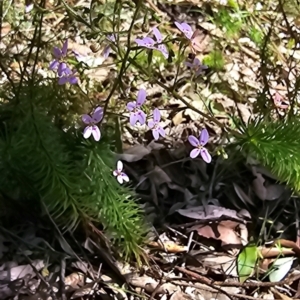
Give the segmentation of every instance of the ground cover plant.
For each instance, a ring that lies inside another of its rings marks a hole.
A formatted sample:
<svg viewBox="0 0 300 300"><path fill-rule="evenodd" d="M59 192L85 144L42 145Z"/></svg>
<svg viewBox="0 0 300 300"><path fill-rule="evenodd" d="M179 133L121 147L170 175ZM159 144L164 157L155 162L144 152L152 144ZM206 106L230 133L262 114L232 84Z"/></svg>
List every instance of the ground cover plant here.
<svg viewBox="0 0 300 300"><path fill-rule="evenodd" d="M125 283L126 298L138 297L136 287L142 288L139 297L159 298L164 294L172 298L195 297L214 298L220 294L228 298L257 297L266 293L279 295L283 290L273 289L275 285L296 284L299 279L294 273L284 280L300 254L298 235L298 202L300 167L297 136L299 132L299 71L297 65L299 54L297 2L221 1L199 3L136 1L43 1L37 2L2 1L1 6L1 31L0 148L1 155L0 204L0 260L16 262L15 270L3 263L0 269L2 277L10 270L11 274L1 286L0 298L42 296L44 286L53 299L61 297L119 297L121 292L103 277L106 270L114 272L113 282ZM179 273L192 282L193 293L177 278ZM119 267L115 260L140 270L144 268L145 274ZM229 278L229 286L237 288L235 292L220 286ZM292 287L284 296L297 296ZM84 273L94 285L83 279L78 270ZM153 262L161 267L155 274ZM29 270L21 273L25 261ZM255 288L269 287L268 292ZM269 246L265 243L275 238Z"/></svg>

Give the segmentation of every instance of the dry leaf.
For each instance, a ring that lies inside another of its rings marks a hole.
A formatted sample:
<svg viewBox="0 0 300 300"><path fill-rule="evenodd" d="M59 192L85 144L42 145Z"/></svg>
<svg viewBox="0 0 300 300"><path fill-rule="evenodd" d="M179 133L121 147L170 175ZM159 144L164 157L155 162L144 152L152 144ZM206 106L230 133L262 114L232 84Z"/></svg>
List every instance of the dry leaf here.
<svg viewBox="0 0 300 300"><path fill-rule="evenodd" d="M198 234L206 238L214 238L212 239L220 240L222 246L227 245L241 245L243 244L240 237L238 232L235 230L239 227L240 223L228 220L226 220L218 223L206 225L198 225L194 226L189 230L196 230Z"/></svg>
<svg viewBox="0 0 300 300"><path fill-rule="evenodd" d="M122 154L118 154L118 159L123 160L129 162L133 162L141 160L144 157L149 154L150 154L150 150L144 146L139 144L129 148Z"/></svg>
<svg viewBox="0 0 300 300"><path fill-rule="evenodd" d="M235 210L229 209L223 207L212 205L207 205L206 207L202 206L193 207L185 209L181 209L177 210L178 213L186 217L199 220L209 220L211 221L218 220L223 217L224 218L222 219L227 218L243 222L244 220L245 219L241 218Z"/></svg>
<svg viewBox="0 0 300 300"><path fill-rule="evenodd" d="M267 185L266 192L266 200L275 200L279 198L284 193L285 189L286 188L282 185L278 184L273 184L268 186Z"/></svg>
<svg viewBox="0 0 300 300"><path fill-rule="evenodd" d="M227 255L220 255L214 254L212 255L202 255L197 257L197 260L202 263L204 267L209 269L211 271L216 274L222 274L229 275L234 277L238 277L238 275L236 265L236 258L235 256ZM190 269L194 270L196 269L192 268Z"/></svg>
<svg viewBox="0 0 300 300"><path fill-rule="evenodd" d="M167 242L162 243L158 242L150 242L147 244L153 247L157 248L161 250L164 250L170 253L177 253L186 252L188 251L188 247L187 246L183 246L179 245L172 241L169 241Z"/></svg>
<svg viewBox="0 0 300 300"><path fill-rule="evenodd" d="M259 173L255 173L256 177L252 182L252 186L255 193L261 200L266 200L267 190L265 186L264 185L265 180L261 174Z"/></svg>

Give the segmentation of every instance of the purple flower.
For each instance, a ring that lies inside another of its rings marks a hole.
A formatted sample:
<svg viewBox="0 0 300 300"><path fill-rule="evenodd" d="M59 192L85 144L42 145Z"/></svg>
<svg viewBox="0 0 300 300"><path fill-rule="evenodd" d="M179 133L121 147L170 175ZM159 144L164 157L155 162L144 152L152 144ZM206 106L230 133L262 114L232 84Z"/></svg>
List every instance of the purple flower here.
<svg viewBox="0 0 300 300"><path fill-rule="evenodd" d="M65 62L63 61L67 54L68 46L68 40L66 40L63 45L61 49L57 48L59 47L54 47L53 50L53 52L55 59L50 63L49 68L51 70L57 69L58 71L58 75L61 76L65 68L67 68L67 66Z"/></svg>
<svg viewBox="0 0 300 300"><path fill-rule="evenodd" d="M143 89L138 90L137 101L129 102L127 105L127 109L131 112L130 115L130 123L133 127L138 121L141 125L145 124L146 118L146 114L139 108L142 106L146 99L146 91Z"/></svg>
<svg viewBox="0 0 300 300"><path fill-rule="evenodd" d="M87 139L88 139L92 134L95 140L95 141L99 141L101 137L101 133L99 128L96 124L98 123L102 120L103 116L103 110L101 107L97 107L92 115L92 116L85 114L82 116L82 120L85 124L89 125L85 127L83 134L84 138Z"/></svg>
<svg viewBox="0 0 300 300"><path fill-rule="evenodd" d="M211 161L211 156L206 148L204 148L204 145L208 142L209 136L208 131L205 129L204 128L201 132L199 139L192 135L188 137L188 139L191 145L195 147L190 153L190 157L192 158L196 158L200 153L203 159L206 163L210 163Z"/></svg>
<svg viewBox="0 0 300 300"><path fill-rule="evenodd" d="M192 52L195 54L202 51L201 44L202 40L201 36L201 32L197 29L193 33L191 26L186 23L184 23L174 22L174 23L181 32L185 35L189 42Z"/></svg>
<svg viewBox="0 0 300 300"><path fill-rule="evenodd" d="M61 85L66 84L68 81L71 84L77 84L78 80L76 76L75 77L76 71L73 71L68 67L66 65L65 69L62 70L60 74L58 73L60 77L58 81L58 84Z"/></svg>
<svg viewBox="0 0 300 300"><path fill-rule="evenodd" d="M193 31L191 27L191 26L186 23L182 22L184 23L175 22L174 23L181 32L185 35L187 39L191 40L194 32Z"/></svg>
<svg viewBox="0 0 300 300"><path fill-rule="evenodd" d="M102 53L102 54L105 60L106 59L107 59L112 49L111 48L109 44L107 45L106 45ZM116 40L116 35L114 34L110 34L112 35L108 35L107 38L110 41L114 43Z"/></svg>
<svg viewBox="0 0 300 300"><path fill-rule="evenodd" d="M139 46L154 50L158 50L159 51L163 54L166 59L168 58L169 54L167 47L163 44L162 43L163 39L161 34L159 30L155 27L152 30L155 37L156 41L153 39L149 37L145 37L142 39L137 39L135 40L138 45Z"/></svg>
<svg viewBox="0 0 300 300"><path fill-rule="evenodd" d="M161 117L159 109L155 108L153 112L153 120L148 121L148 126L151 130L152 128L152 133L155 140L158 140L160 135L163 137L165 137L165 132L161 125L159 124Z"/></svg>
<svg viewBox="0 0 300 300"><path fill-rule="evenodd" d="M123 164L122 161L118 161L117 164L117 169L113 171L113 175L116 177L117 177L118 182L121 184L123 184L123 181L128 182L129 182L129 178L123 171L122 173L123 168Z"/></svg>
<svg viewBox="0 0 300 300"><path fill-rule="evenodd" d="M205 70L209 67L206 66L201 64L200 60L198 58L194 58L193 62L192 63L187 61L186 63L185 61L185 64L186 66L191 68L195 73L196 77L200 75Z"/></svg>

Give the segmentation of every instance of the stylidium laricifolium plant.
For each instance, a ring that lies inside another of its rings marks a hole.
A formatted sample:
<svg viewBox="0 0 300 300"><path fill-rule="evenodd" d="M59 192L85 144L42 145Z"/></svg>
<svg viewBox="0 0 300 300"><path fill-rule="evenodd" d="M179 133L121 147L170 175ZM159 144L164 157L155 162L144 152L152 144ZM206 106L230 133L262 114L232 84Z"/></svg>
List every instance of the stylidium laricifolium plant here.
<svg viewBox="0 0 300 300"><path fill-rule="evenodd" d="M58 83L60 85L66 84L67 82L71 84L76 84L79 82L78 81L75 75L76 75L76 71L71 70L69 66L67 64L66 60L68 48L68 40L66 40L60 50L58 47L54 47L53 52L55 59L51 62L49 67L51 71L52 70L58 71L57 72L59 78Z"/></svg>
<svg viewBox="0 0 300 300"><path fill-rule="evenodd" d="M96 124L100 122L103 118L103 110L101 107L97 107L94 111L92 115L84 114L82 117L82 121L87 125L84 130L83 135L84 138L88 139L91 135L94 137L95 141L99 141L101 137L101 133L99 128Z"/></svg>
<svg viewBox="0 0 300 300"><path fill-rule="evenodd" d="M147 116L142 107L146 100L147 94L146 90L141 88L137 94L136 101L131 101L127 103L126 107L129 112L129 122L131 126L142 125L147 125L152 132L154 140L167 136L165 130L160 123L161 121L161 113L159 109L155 108L152 113L152 118L147 121ZM63 84L68 83L75 84L79 81L75 78L76 70L72 72L66 61L68 52L68 41L66 40L61 49L55 46L53 51L55 59L50 64L50 69L56 71L59 78L58 83ZM83 132L83 138L88 139L92 136L97 143L101 140L101 134L99 126L97 124L101 122L104 116L104 110L100 107L96 107L92 114L84 114L81 119L86 126ZM167 60L169 55L168 48L163 42L163 37L157 26L152 29L154 38L148 36L135 39L138 46L147 49L160 51ZM190 158L197 158L200 154L205 162L210 163L212 158L204 146L208 141L208 133L206 129L203 129L199 139L194 136L189 136L189 142L196 148L191 151ZM175 22L176 27L183 33L192 51L197 53L199 45L199 30L193 31L190 25L186 23ZM187 67L190 68L196 77L202 74L208 67L201 64L200 60L195 57L192 62L188 61L183 64ZM128 182L129 178L122 170L123 166L119 160L117 169L112 173L116 177L119 183ZM109 44L104 47L103 54L104 58L108 57L112 49ZM115 42L117 38L116 34L106 36L110 42ZM75 51L72 52L79 61L83 57Z"/></svg>
<svg viewBox="0 0 300 300"><path fill-rule="evenodd" d="M195 158L199 156L200 153L201 155L201 156L206 163L210 163L211 161L211 156L206 148L204 147L207 143L209 139L208 131L205 129L204 128L201 132L200 137L198 138L192 135L188 137L188 139L190 143L196 149L194 149L190 152L190 156L191 158Z"/></svg>
<svg viewBox="0 0 300 300"><path fill-rule="evenodd" d="M99 206L99 217L105 229L124 245L124 252L126 256L133 252L137 257L139 252L137 246L143 233L140 210L131 197L126 198L125 194L130 190L130 177L123 171L123 161L117 161L115 169L110 163L110 156L106 150L102 150L101 143L105 144L104 137L101 133L100 125L105 117L105 109L98 105L92 111L82 115L81 120L84 126L82 133L83 141L84 164L88 166L85 173L90 185L85 194L91 197L90 211L94 212ZM147 100L147 90L141 87L137 92L135 100L127 102L124 107L130 126L141 126L151 131L155 141L166 137L166 131L162 122L162 111L157 107L153 108L151 113L143 108ZM48 67L57 74L59 85L68 84L74 85L80 81L79 73L68 64L68 40L66 40L61 49L55 46L53 50L54 59ZM158 28L154 27L149 35L133 40L138 46L138 50L144 49L148 51L159 51L167 60L169 56L168 47L164 38ZM189 158L193 159L201 155L202 159L207 163L211 163L211 156L205 147L209 137L207 130L203 128L199 139L191 135L188 140L194 148L191 152ZM193 32L187 23L174 23L184 35L186 44L195 54L199 46L198 31ZM186 58L186 62L182 63L182 67L191 69L191 75L195 77L200 76L207 67L201 64L200 60L196 57L191 61ZM105 60L112 51L111 45L119 39L115 33L106 36L107 42L102 53ZM78 62L84 61L84 57L75 50L71 53ZM139 228L139 236L134 235L135 228ZM137 51L135 46L131 51ZM120 188L116 189L115 184ZM80 215L81 211L76 214Z"/></svg>
<svg viewBox="0 0 300 300"><path fill-rule="evenodd" d="M199 59L195 57L192 62L186 61L185 64L188 68L189 67L196 77L200 76L204 71L204 70L208 69L208 67L204 65L202 65Z"/></svg>
<svg viewBox="0 0 300 300"><path fill-rule="evenodd" d="M124 180L125 182L129 182L129 178L127 174L123 172L123 165L122 161L118 161L117 164L117 169L113 171L113 175L117 178L117 181L121 184L123 184Z"/></svg>
<svg viewBox="0 0 300 300"><path fill-rule="evenodd" d="M135 42L139 45L137 46L143 47L154 50L158 50L159 51L163 54L165 58L168 58L169 54L169 53L166 46L162 43L163 39L163 38L159 30L155 27L152 30L154 35L156 39L156 41L153 39L149 37L145 37L142 39L136 39Z"/></svg>

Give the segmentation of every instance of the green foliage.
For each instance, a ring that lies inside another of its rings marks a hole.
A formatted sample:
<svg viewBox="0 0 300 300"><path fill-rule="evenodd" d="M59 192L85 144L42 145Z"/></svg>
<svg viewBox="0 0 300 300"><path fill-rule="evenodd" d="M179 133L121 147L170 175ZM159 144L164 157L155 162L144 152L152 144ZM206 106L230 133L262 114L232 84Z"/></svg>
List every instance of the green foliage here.
<svg viewBox="0 0 300 300"><path fill-rule="evenodd" d="M227 8L220 8L218 12L214 17L212 21L218 25L219 26L224 28L227 36L231 37L235 36L239 34L241 30L243 25L243 21L239 11L238 11L234 13L230 12Z"/></svg>
<svg viewBox="0 0 300 300"><path fill-rule="evenodd" d="M0 168L0 192L9 195L15 190L19 191L18 200L27 201L29 205L42 208L42 201L55 221L62 229L73 230L78 224L87 225L92 222L102 224L109 235L119 246L119 253L127 258L133 253L139 261L141 252L140 246L145 232L140 209L133 199L133 194L129 189L119 185L111 173L115 168L115 163L113 155L110 149L110 141L103 138L99 143L83 141L81 134L70 130L60 130L55 121L55 111L51 109L52 103L47 101L47 92L42 102L43 95L34 91L41 91L41 87L32 87L24 89L17 98L5 103L0 106L0 151L1 155ZM43 87L51 96L51 87Z"/></svg>
<svg viewBox="0 0 300 300"><path fill-rule="evenodd" d="M296 118L291 119L274 121L259 120L248 125L242 136L238 137L238 141L245 153L256 159L270 170L273 174L277 176L278 180L282 182L286 182L292 188L298 192L300 191L300 162L299 141L297 138L300 134L300 121Z"/></svg>
<svg viewBox="0 0 300 300"><path fill-rule="evenodd" d="M224 59L222 52L218 50L214 50L216 51L213 51L209 54L203 58L203 64L215 69L216 70L222 70L224 67L225 62Z"/></svg>
<svg viewBox="0 0 300 300"><path fill-rule="evenodd" d="M256 245L247 245L239 254L237 260L237 266L239 277L240 282L244 282L245 281L253 274L256 267L256 265L258 257L258 251Z"/></svg>
<svg viewBox="0 0 300 300"><path fill-rule="evenodd" d="M123 246L122 252L126 258L133 253L138 260L141 251L138 244L141 244L143 236L146 231L141 218L141 212L138 206L133 199L133 193L128 189L121 186L112 176L112 170L115 169L113 162L113 157L108 144L102 141L101 143L93 143L87 142L82 145L80 151L83 155L83 166L87 166L84 172L85 182L81 185L83 190L86 189L86 196L91 206L95 206L99 208L98 218L103 224L106 230L119 244Z"/></svg>
<svg viewBox="0 0 300 300"><path fill-rule="evenodd" d="M255 27L256 26L251 26L249 32L249 36L252 41L259 46L261 46L263 41L263 36L264 38L262 31Z"/></svg>

